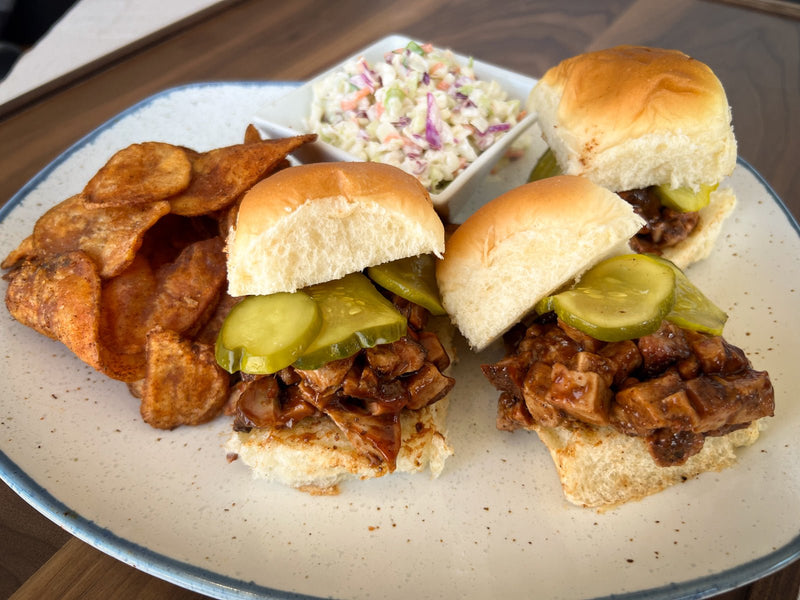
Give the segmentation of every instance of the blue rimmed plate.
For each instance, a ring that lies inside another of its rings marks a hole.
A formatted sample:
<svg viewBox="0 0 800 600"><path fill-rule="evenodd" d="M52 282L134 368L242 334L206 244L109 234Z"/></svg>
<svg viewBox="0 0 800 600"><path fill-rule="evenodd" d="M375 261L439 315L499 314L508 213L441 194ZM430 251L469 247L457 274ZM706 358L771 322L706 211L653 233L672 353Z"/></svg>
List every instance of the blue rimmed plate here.
<svg viewBox="0 0 800 600"><path fill-rule="evenodd" d="M496 346L477 357L461 346L450 413L450 440L456 452L437 481L425 475L391 477L343 486L339 497L314 497L252 479L244 464L227 462L223 446L231 427L224 417L204 426L166 432L150 428L139 417L138 404L124 386L90 370L58 344L18 324L4 311L0 312L0 379L0 476L29 503L76 536L135 567L201 593L222 598L278 597L392 598L429 597L698 598L732 588L769 573L800 555L800 472L796 445L800 435L800 406L793 401L800 379L796 366L800 328L795 317L800 289L800 238L797 224L755 170L741 160L729 182L740 199L735 213L726 224L713 257L690 268L689 276L730 315L725 337L746 349L756 368L769 370L776 389L777 414L755 446L743 451L736 468L705 475L644 500L601 514L565 503L549 455L533 434L500 432L495 429L496 394L477 367L500 356ZM36 219L50 206L77 192L114 151L136 141L163 140L201 150L241 141L246 124L260 107L292 91L294 84L217 83L191 85L163 92L125 111L73 146L40 173L0 210L0 255L4 256L30 232ZM524 159L483 180L464 211L523 182L536 157L534 147Z"/></svg>

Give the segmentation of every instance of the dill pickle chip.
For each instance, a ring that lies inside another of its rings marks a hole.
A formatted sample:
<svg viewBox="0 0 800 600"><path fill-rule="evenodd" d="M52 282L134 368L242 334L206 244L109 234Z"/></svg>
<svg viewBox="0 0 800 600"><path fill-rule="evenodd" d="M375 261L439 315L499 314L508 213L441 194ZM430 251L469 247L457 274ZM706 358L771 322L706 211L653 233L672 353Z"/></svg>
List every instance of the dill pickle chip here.
<svg viewBox="0 0 800 600"><path fill-rule="evenodd" d="M553 151L549 147L541 156L529 175L528 182L531 182L563 174L557 162Z"/></svg>
<svg viewBox="0 0 800 600"><path fill-rule="evenodd" d="M662 262L670 267L674 271L676 280L676 292L675 301L671 311L667 314L666 319L683 328L708 333L714 335L721 335L728 317L726 313L718 307L694 285L680 269L670 261L661 257L653 256L654 259Z"/></svg>
<svg viewBox="0 0 800 600"><path fill-rule="evenodd" d="M710 201L710 195L717 187L717 185L708 185L702 184L697 192L685 187L675 188L671 188L665 185L656 186L654 191L663 205L674 210L681 212L693 212L698 211L708 205Z"/></svg>
<svg viewBox="0 0 800 600"><path fill-rule="evenodd" d="M534 310L537 314L541 315L545 314L554 310L553 302L554 296L546 296L538 301L535 305Z"/></svg>
<svg viewBox="0 0 800 600"><path fill-rule="evenodd" d="M316 369L331 361L348 357L361 349L398 340L407 333L406 318L380 293L366 276L360 273L353 273L341 279L307 287L303 290L317 302L322 312L322 327L318 335L305 351L293 364L297 369Z"/></svg>
<svg viewBox="0 0 800 600"><path fill-rule="evenodd" d="M669 266L649 256L638 254L630 254L606 259L588 270L573 288L544 299L536 305L544 311L550 307L562 321L601 341L613 342L637 338L655 332L673 307L675 296L675 274Z"/></svg>
<svg viewBox="0 0 800 600"><path fill-rule="evenodd" d="M385 289L425 308L433 315L444 315L445 311L441 303L438 287L435 277L435 259L430 253L401 259L368 268L367 275L376 283Z"/></svg>
<svg viewBox="0 0 800 600"><path fill-rule="evenodd" d="M276 372L294 362L317 336L322 326L322 315L319 305L308 295L299 291L292 293L284 292L263 296L249 296L236 305L227 316L216 341L215 354L217 362L222 368L232 373L239 370L253 374L267 374Z"/></svg>

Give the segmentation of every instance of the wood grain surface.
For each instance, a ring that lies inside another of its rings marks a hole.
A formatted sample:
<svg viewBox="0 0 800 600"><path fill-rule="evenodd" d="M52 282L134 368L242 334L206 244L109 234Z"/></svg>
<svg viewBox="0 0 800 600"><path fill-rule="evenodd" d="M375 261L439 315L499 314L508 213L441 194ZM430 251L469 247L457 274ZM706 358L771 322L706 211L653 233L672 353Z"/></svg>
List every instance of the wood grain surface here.
<svg viewBox="0 0 800 600"><path fill-rule="evenodd" d="M762 9L754 10L735 4L694 0L521 1L511 2L406 0L402 2L295 0L288 2L248 0L227 3L222 9L171 30L168 35L116 54L111 60L18 106L0 109L0 203L4 203L33 176L77 140L132 104L167 88L191 82L219 80L305 80L388 33L404 33L536 77L559 60L589 50L625 43L677 48L709 64L724 84L732 108L740 155L764 176L796 218L800 213L800 20ZM88 546L42 517L4 484L0 486L0 598L30 599L67 598L133 598L137 599L198 598L202 596L146 575ZM714 598L725 600L761 599L796 600L800 586L800 569L796 562L770 576Z"/></svg>

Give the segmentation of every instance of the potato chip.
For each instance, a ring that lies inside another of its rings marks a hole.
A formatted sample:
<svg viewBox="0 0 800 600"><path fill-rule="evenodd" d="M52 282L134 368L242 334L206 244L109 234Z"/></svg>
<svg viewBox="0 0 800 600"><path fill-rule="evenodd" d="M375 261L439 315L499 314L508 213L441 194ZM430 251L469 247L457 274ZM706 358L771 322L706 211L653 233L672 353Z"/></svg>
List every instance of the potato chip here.
<svg viewBox="0 0 800 600"><path fill-rule="evenodd" d="M0 264L0 268L9 269L18 265L24 260L29 259L35 256L35 247L33 235L30 235L23 240L15 249L10 252L4 260Z"/></svg>
<svg viewBox="0 0 800 600"><path fill-rule="evenodd" d="M146 337L150 329L149 317L152 310L153 300L157 287L156 277L147 259L143 256L137 255L129 267L119 275L105 282L102 288L100 310L101 317L100 326L100 339L111 350L118 353L143 353L145 349Z"/></svg>
<svg viewBox="0 0 800 600"><path fill-rule="evenodd" d="M224 250L224 241L217 237L195 243L186 248L173 263L166 265L156 273L157 284L147 320L150 329L158 326L179 333L191 333L203 325L213 313L218 299L226 282L227 271Z"/></svg>
<svg viewBox="0 0 800 600"><path fill-rule="evenodd" d="M259 142L263 139L258 129L252 124L248 124L245 133L244 139L244 143L247 144Z"/></svg>
<svg viewBox="0 0 800 600"><path fill-rule="evenodd" d="M129 382L126 384L130 394L134 397L139 399L143 398L145 379L140 379L135 381Z"/></svg>
<svg viewBox="0 0 800 600"><path fill-rule="evenodd" d="M162 200L181 192L189 186L192 169L190 159L183 148L160 142L146 142L131 145L115 153L107 163L96 173L84 188L82 198L88 207L107 207L148 203Z"/></svg>
<svg viewBox="0 0 800 600"><path fill-rule="evenodd" d="M6 303L9 311L18 321L53 339L61 341L83 360L93 366L99 364L94 328L97 322L97 314L93 309L99 305L100 281L93 261L82 252L74 252L60 256L49 262L41 263L25 262L13 275L6 293Z"/></svg>
<svg viewBox="0 0 800 600"><path fill-rule="evenodd" d="M111 352L99 342L99 334L101 282L95 264L85 252L76 251L57 256L41 263L25 262L12 275L6 295L6 304L11 315L21 323L44 335L61 342L85 363L115 379L131 381L141 378L144 373L144 355L122 355Z"/></svg>
<svg viewBox="0 0 800 600"><path fill-rule="evenodd" d="M141 205L91 209L85 207L80 196L76 195L60 203L45 213L34 226L34 247L49 256L79 250L84 251L96 262L101 278L113 277L123 271L132 261L146 231L169 211L169 202L163 201Z"/></svg>
<svg viewBox="0 0 800 600"><path fill-rule="evenodd" d="M142 395L140 409L143 419L151 426L162 429L172 429L181 425L198 425L213 419L221 410L229 394L229 375L216 364L213 346L191 342L173 331L157 328L149 333L147 341L147 362L146 375L141 391Z"/></svg>
<svg viewBox="0 0 800 600"><path fill-rule="evenodd" d="M141 398L142 417L154 427L170 429L182 424L200 424L218 415L230 396L230 376L216 364L213 347L224 319L238 300L226 294L225 238L236 219L239 201L250 187L273 172L289 166L288 153L317 137L313 135L277 140L264 140L253 125L248 127L242 144L201 153L192 149L155 142L135 144L117 152L80 193L50 209L35 223L33 233L1 262L9 282L6 301L9 312L21 323L65 345L82 361L111 378L125 382L132 396Z"/></svg>
<svg viewBox="0 0 800 600"><path fill-rule="evenodd" d="M186 216L193 216L218 211L230 205L247 190L274 170L277 165L290 153L300 146L316 139L315 133L289 138L267 140L230 146L217 149L202 153L192 162L192 180L187 190L170 200L173 213Z"/></svg>
<svg viewBox="0 0 800 600"><path fill-rule="evenodd" d="M175 261L182 251L193 243L214 237L219 235L219 225L216 218L204 215L195 217L185 217L168 213L146 232L141 246L136 255L146 256L151 266L155 270L168 263Z"/></svg>
<svg viewBox="0 0 800 600"><path fill-rule="evenodd" d="M123 354L144 352L147 334L153 329L160 326L190 336L206 324L215 311L226 280L225 257L221 238L214 238L192 243L172 261L155 270L142 253L138 254L131 265L119 275L105 282L102 289L100 338L111 350Z"/></svg>
<svg viewBox="0 0 800 600"><path fill-rule="evenodd" d="M218 213L218 227L219 235L225 240L227 240L229 233L236 223L240 201L238 201Z"/></svg>
<svg viewBox="0 0 800 600"><path fill-rule="evenodd" d="M212 315L195 336L195 341L211 345L215 344L223 323L228 314L234 306L244 299L241 297L232 297L223 291Z"/></svg>

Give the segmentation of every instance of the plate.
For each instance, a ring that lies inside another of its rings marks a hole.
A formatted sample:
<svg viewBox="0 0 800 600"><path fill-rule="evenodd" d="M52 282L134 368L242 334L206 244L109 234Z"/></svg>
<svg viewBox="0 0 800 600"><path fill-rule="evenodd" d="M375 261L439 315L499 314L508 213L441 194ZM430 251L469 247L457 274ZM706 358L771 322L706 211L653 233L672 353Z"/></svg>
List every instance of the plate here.
<svg viewBox="0 0 800 600"><path fill-rule="evenodd" d="M0 314L0 379L0 476L25 500L75 536L134 567L203 594L223 598L289 597L380 598L545 598L698 598L738 586L780 568L800 555L800 463L796 460L800 428L800 407L792 397L800 385L797 357L800 323L795 317L800 289L800 238L797 224L761 177L741 160L729 182L740 198L735 214L727 221L713 257L690 268L689 274L730 316L725 337L746 349L756 368L769 370L776 390L776 415L756 445L743 451L736 468L707 474L646 499L603 513L571 506L564 500L550 456L533 434L495 430L495 393L477 366L500 356L498 346L474 356L461 343L449 418L450 440L456 452L436 481L425 475L401 475L344 484L339 496L315 497L251 478L243 463L227 463L223 446L231 426L225 417L203 426L159 432L141 421L137 402L122 384L106 379L78 361L60 345L15 322L4 310ZM262 105L292 91L293 84L195 84L166 91L136 105L75 144L40 173L0 210L0 255L5 256L29 231L46 208L77 192L114 151L136 141L162 140L203 150L240 141L251 115ZM535 159L535 143L525 158L486 178L464 207L466 211L522 182Z"/></svg>
<svg viewBox="0 0 800 600"><path fill-rule="evenodd" d="M254 114L254 123L271 137L288 137L308 132L305 121L311 111L314 86L344 65L363 56L371 65L381 62L386 53L406 46L412 38L398 34L393 34L379 40L328 70L299 86L284 97L267 103ZM438 212L445 215L460 210L463 204L513 143L535 123L535 115L530 113L485 151L453 180L443 191L430 195ZM535 83L535 79L465 56L453 53L458 64L465 65L471 61L477 78L484 81L496 81L510 98L517 99L523 109ZM333 145L320 141L299 148L295 154L304 162L335 161L354 161L359 159Z"/></svg>

